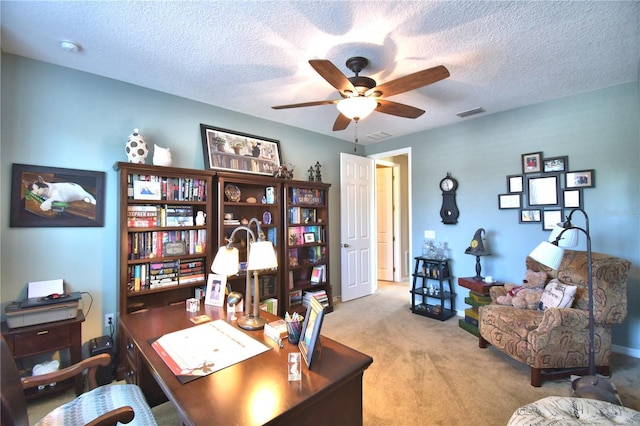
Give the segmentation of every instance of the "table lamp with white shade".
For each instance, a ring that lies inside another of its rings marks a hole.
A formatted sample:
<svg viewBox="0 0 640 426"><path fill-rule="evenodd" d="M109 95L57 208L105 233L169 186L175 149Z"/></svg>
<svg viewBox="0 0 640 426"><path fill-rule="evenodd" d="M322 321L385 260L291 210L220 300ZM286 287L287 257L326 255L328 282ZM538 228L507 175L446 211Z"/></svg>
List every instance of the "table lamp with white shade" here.
<svg viewBox="0 0 640 426"><path fill-rule="evenodd" d="M245 304L245 315L238 319L238 326L244 329L251 330L262 329L267 321L260 316L260 301L258 271L277 268L277 259L272 242L265 239L258 219L252 218L247 225L241 225L233 230L226 246L220 246L210 269L215 273L228 276L237 274L239 270L239 250L232 246L236 232L243 230L247 232L247 260ZM257 228L257 237L250 227L253 222ZM252 283L250 271L254 277Z"/></svg>

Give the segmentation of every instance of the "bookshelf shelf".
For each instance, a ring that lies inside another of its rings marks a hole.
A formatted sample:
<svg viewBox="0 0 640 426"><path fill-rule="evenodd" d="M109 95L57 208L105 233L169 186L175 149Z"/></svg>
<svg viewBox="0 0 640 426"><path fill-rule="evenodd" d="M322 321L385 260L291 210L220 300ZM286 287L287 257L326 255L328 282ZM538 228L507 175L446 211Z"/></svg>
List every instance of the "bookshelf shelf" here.
<svg viewBox="0 0 640 426"><path fill-rule="evenodd" d="M330 184L325 183L287 180L283 185L284 203L284 230L283 235L286 245L283 266L283 312L296 312L304 314L308 298L314 296L319 299L325 308L325 313L333 310L331 286L329 276L329 245L328 241L329 229L329 206L328 199Z"/></svg>
<svg viewBox="0 0 640 426"><path fill-rule="evenodd" d="M455 304L455 299L456 295L453 290L453 279L448 259L431 259L419 256L415 258L415 267L413 277L413 284L411 290L411 311L416 314L444 321L456 315ZM444 303L449 303L447 308ZM444 287L446 282L447 288Z"/></svg>

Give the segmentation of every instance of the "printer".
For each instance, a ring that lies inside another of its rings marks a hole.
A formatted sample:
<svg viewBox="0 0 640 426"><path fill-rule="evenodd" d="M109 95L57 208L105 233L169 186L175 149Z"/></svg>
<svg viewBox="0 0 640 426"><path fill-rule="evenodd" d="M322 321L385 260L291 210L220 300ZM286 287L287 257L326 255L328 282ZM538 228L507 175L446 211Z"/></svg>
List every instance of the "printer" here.
<svg viewBox="0 0 640 426"><path fill-rule="evenodd" d="M29 283L27 297L23 300L13 302L6 306L5 311L8 328L14 328L35 325L63 320L76 318L81 294L78 292L65 293L62 279Z"/></svg>

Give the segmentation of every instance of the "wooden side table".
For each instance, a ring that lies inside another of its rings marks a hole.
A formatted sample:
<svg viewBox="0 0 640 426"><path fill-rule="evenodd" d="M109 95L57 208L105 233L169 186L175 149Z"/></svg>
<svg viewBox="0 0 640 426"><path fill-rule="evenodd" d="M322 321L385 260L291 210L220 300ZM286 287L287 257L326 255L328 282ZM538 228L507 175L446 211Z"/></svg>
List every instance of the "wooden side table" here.
<svg viewBox="0 0 640 426"><path fill-rule="evenodd" d="M74 364L82 361L82 349L81 326L85 319L82 310L78 310L77 318L29 326L10 329L5 321L1 323L1 332L17 363L24 358L45 353L68 349L69 353L69 363ZM65 390L73 386L77 395L81 395L83 388L82 376L80 376L57 383L54 387L48 386L42 390L30 389L25 393L28 399ZM26 374L25 370L20 372Z"/></svg>
<svg viewBox="0 0 640 426"><path fill-rule="evenodd" d="M491 287L495 286L504 285L504 282L500 282L486 283L473 277L460 277L458 280L458 284L462 287L469 289L469 296L464 299L466 304L472 306L465 309L465 319L459 319L459 327L472 334L479 337L478 322L478 307L492 303L489 293Z"/></svg>

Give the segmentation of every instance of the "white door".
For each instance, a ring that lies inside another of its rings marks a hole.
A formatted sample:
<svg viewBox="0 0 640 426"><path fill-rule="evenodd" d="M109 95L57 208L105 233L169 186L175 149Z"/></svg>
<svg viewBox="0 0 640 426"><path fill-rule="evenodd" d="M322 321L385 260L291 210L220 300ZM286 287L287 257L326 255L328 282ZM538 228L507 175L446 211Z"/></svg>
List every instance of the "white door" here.
<svg viewBox="0 0 640 426"><path fill-rule="evenodd" d="M346 301L371 294L375 291L376 278L374 265L375 253L373 227L375 216L373 191L375 186L374 163L371 159L350 154L340 153L341 207L341 298Z"/></svg>
<svg viewBox="0 0 640 426"><path fill-rule="evenodd" d="M377 246L378 252L377 261L378 279L388 281L394 281L394 237L393 214L394 207L393 192L393 169L389 167L376 166L376 193L377 215Z"/></svg>

